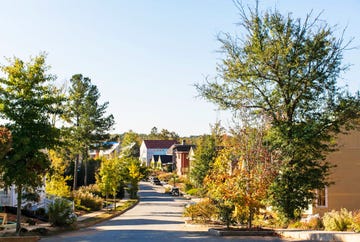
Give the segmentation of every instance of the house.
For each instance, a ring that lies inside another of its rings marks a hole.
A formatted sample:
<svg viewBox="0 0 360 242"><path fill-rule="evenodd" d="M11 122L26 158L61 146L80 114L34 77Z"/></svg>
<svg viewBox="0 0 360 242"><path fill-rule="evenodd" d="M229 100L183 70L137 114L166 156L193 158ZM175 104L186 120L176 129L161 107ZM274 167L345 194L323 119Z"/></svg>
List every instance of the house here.
<svg viewBox="0 0 360 242"><path fill-rule="evenodd" d="M182 176L187 175L190 171L190 158L189 153L192 152L196 145L192 145L186 144L184 140L181 144L175 144L170 147L168 151L168 154L173 156L173 163L175 166L176 171L177 175Z"/></svg>
<svg viewBox="0 0 360 242"><path fill-rule="evenodd" d="M173 163L173 159L172 155L153 155L152 160L151 158L150 166L157 169L162 170L169 171L169 168L172 169Z"/></svg>
<svg viewBox="0 0 360 242"><path fill-rule="evenodd" d="M120 143L118 142L105 142L101 145L105 148L101 149L95 149L89 150L89 154L90 158L95 159L102 157L110 158L118 156L120 153Z"/></svg>
<svg viewBox="0 0 360 242"><path fill-rule="evenodd" d="M151 158L152 160L153 155L166 155L168 150L172 145L177 143L177 141L175 140L143 140L143 141L140 147L140 155L139 160L140 158L141 163L147 166L150 166Z"/></svg>
<svg viewBox="0 0 360 242"><path fill-rule="evenodd" d="M340 135L338 141L339 147L338 151L330 154L327 159L333 164L337 166L332 169L332 174L329 176L331 181L336 183L322 190L318 191L318 195L317 199L312 207L312 213L322 215L326 212L333 210L340 210L341 208L345 208L351 211L358 210L360 209L360 131L355 130L346 135Z"/></svg>

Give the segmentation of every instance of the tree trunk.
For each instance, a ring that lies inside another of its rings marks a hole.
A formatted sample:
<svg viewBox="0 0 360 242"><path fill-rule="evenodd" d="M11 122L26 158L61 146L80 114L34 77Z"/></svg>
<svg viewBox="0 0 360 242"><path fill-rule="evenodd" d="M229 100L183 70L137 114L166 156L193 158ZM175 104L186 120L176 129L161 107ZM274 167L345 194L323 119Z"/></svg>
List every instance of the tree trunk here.
<svg viewBox="0 0 360 242"><path fill-rule="evenodd" d="M87 180L88 174L88 167L87 160L85 159L83 160L84 166L84 186L85 186L89 185L87 183L88 178Z"/></svg>
<svg viewBox="0 0 360 242"><path fill-rule="evenodd" d="M82 162L84 163L84 186L87 186L88 184L88 148L87 148L84 150Z"/></svg>
<svg viewBox="0 0 360 242"><path fill-rule="evenodd" d="M75 160L74 169L73 184L73 190L74 192L77 188L77 179L78 175L77 177L78 172L77 169L79 161L79 155L77 155Z"/></svg>
<svg viewBox="0 0 360 242"><path fill-rule="evenodd" d="M20 235L21 227L21 211L22 195L22 185L17 185L17 214L16 227L16 231L18 235Z"/></svg>
<svg viewBox="0 0 360 242"><path fill-rule="evenodd" d="M248 226L249 229L253 228L252 227L252 222L254 213L253 208L250 207L249 210Z"/></svg>

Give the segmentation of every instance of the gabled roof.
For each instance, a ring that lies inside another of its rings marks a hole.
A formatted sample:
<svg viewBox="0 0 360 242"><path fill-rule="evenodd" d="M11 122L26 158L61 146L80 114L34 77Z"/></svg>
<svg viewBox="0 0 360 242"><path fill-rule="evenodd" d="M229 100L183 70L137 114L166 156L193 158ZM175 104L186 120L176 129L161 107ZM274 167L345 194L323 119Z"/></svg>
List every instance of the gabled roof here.
<svg viewBox="0 0 360 242"><path fill-rule="evenodd" d="M195 147L195 145L185 145L179 144L181 145L176 145L173 150L176 152L189 152L192 147Z"/></svg>
<svg viewBox="0 0 360 242"><path fill-rule="evenodd" d="M175 140L145 140L143 141L145 145L148 149L167 149L169 148L174 144L178 142Z"/></svg>

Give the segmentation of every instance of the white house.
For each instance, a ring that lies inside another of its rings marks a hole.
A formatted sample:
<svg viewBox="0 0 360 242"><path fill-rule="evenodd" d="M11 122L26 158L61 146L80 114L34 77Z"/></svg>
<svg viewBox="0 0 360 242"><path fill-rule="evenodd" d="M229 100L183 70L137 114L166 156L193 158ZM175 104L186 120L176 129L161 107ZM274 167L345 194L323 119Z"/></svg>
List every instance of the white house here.
<svg viewBox="0 0 360 242"><path fill-rule="evenodd" d="M144 140L141 145L140 148L140 155L139 160L140 158L141 163L147 166L150 166L151 158L152 160L153 155L166 155L168 150L172 145L177 143L177 141L175 140Z"/></svg>

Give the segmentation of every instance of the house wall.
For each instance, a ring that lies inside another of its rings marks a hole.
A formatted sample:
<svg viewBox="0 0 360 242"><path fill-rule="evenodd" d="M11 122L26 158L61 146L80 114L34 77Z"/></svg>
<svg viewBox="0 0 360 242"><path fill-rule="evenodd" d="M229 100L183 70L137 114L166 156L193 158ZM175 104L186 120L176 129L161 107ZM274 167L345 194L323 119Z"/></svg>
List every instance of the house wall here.
<svg viewBox="0 0 360 242"><path fill-rule="evenodd" d="M346 208L349 210L356 210L360 209L360 131L353 131L349 134L339 136L339 150L329 155L328 160L337 166L332 170L331 181L335 182L335 184L328 187L327 190L326 206L322 207L313 206L313 213L318 213L321 215L325 212L333 210L339 210L342 208Z"/></svg>
<svg viewBox="0 0 360 242"><path fill-rule="evenodd" d="M188 152L175 152L176 159L176 163L177 173L179 176L187 175L189 171L190 168L189 163L190 163L189 161Z"/></svg>

